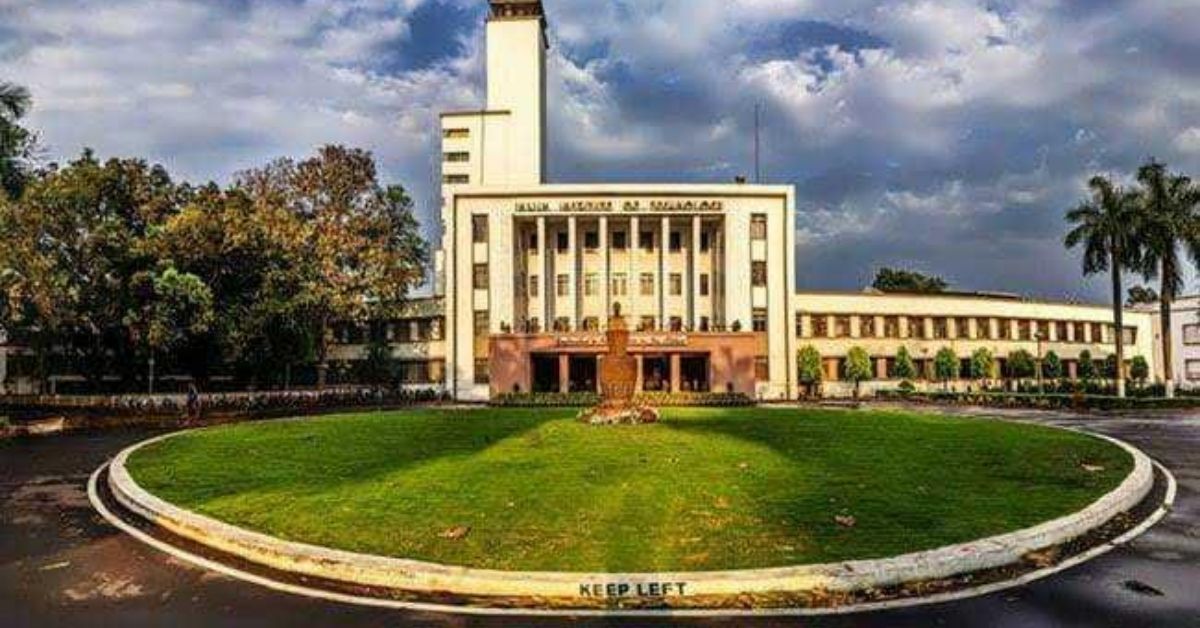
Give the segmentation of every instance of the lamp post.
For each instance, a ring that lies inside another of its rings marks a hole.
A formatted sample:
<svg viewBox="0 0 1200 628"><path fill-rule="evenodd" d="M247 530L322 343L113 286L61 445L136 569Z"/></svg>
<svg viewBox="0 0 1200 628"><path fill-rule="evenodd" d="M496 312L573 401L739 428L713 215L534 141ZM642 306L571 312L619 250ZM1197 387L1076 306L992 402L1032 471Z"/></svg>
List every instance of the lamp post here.
<svg viewBox="0 0 1200 628"><path fill-rule="evenodd" d="M1037 375L1039 395L1045 395L1044 384L1043 362L1042 351L1042 345L1046 338L1046 333L1039 329L1035 336L1037 343L1037 358L1036 362L1037 368Z"/></svg>

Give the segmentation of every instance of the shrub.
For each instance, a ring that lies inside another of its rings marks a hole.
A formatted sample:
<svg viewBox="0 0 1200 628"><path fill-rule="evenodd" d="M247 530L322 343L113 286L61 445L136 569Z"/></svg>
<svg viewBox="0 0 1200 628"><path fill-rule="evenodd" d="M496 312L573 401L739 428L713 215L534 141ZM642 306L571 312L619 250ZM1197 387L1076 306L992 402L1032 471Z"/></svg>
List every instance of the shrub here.
<svg viewBox="0 0 1200 628"><path fill-rule="evenodd" d="M754 400L744 394L732 393L643 393L635 396L635 403L658 407L737 407L754 405ZM590 407L597 405L603 400L597 393L517 393L500 395L490 402L493 407L565 407L569 408Z"/></svg>

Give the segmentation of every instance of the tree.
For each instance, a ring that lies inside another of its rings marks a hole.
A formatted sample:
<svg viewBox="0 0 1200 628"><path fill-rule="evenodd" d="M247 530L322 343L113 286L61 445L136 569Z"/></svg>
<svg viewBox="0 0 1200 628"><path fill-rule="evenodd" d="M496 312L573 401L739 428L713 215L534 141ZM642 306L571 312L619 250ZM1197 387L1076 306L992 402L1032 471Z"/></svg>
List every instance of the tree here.
<svg viewBox="0 0 1200 628"><path fill-rule="evenodd" d="M914 271L895 269L885 267L878 270L873 286L877 290L887 293L910 293L925 294L945 292L950 285L941 278Z"/></svg>
<svg viewBox="0 0 1200 628"><path fill-rule="evenodd" d="M1129 288L1127 295L1126 302L1127 307L1133 307L1139 305L1149 305L1158 303L1159 299L1157 291L1152 288L1143 286L1134 286Z"/></svg>
<svg viewBox="0 0 1200 628"><path fill-rule="evenodd" d="M806 389L808 395L812 395L823 379L822 357L817 349L811 345L807 345L800 350L798 356L798 375L799 381Z"/></svg>
<svg viewBox="0 0 1200 628"><path fill-rule="evenodd" d="M1113 380L1118 376L1118 362L1115 355L1109 355L1102 361L1103 367L1101 375L1104 379Z"/></svg>
<svg viewBox="0 0 1200 628"><path fill-rule="evenodd" d="M1012 378L1019 380L1027 379L1036 376L1037 372L1035 359L1033 355L1024 349L1014 351L1009 354L1007 363L1009 374Z"/></svg>
<svg viewBox="0 0 1200 628"><path fill-rule="evenodd" d="M134 293L142 301L140 312L130 311L127 315L126 325L137 331L133 335L145 348L149 365L148 391L154 393L154 369L156 356L170 351L178 347L187 339L207 332L214 320L212 294L207 285L194 275L182 273L171 266L161 272L137 274L131 283Z"/></svg>
<svg viewBox="0 0 1200 628"><path fill-rule="evenodd" d="M1083 273L1087 275L1109 272L1111 281L1113 315L1117 330L1123 330L1122 269L1138 267L1138 248L1135 230L1138 211L1137 195L1118 186L1105 176L1095 176L1088 182L1091 198L1066 214L1066 221L1073 226L1064 240L1068 250L1083 245ZM1118 362L1124 358L1124 333L1117 333L1115 341ZM1115 382L1119 398L1125 395L1124 377L1120 375Z"/></svg>
<svg viewBox="0 0 1200 628"><path fill-rule="evenodd" d="M846 367L846 378L854 383L854 397L859 399L861 382L869 380L873 378L873 374L870 357L866 351L860 347L852 347L847 354Z"/></svg>
<svg viewBox="0 0 1200 628"><path fill-rule="evenodd" d="M986 348L979 348L973 354L970 363L971 378L980 381L982 386L986 386L987 381L994 377L995 369L995 360L991 351Z"/></svg>
<svg viewBox="0 0 1200 628"><path fill-rule="evenodd" d="M1042 363L1042 371L1043 377L1054 380L1063 378L1063 365L1061 359L1054 351L1050 351L1044 357Z"/></svg>
<svg viewBox="0 0 1200 628"><path fill-rule="evenodd" d="M298 255L303 281L304 310L314 331L318 369L318 387L324 386L328 364L328 342L331 325L338 320L361 324L372 317L384 316L400 307L412 287L422 282L428 253L420 236L410 199L401 187L385 188L378 183L374 159L369 152L332 145L320 148L316 156L297 163L288 159L279 160L262 169L244 173L238 177L238 185L257 205L284 209L298 219L301 227L294 233L291 243Z"/></svg>
<svg viewBox="0 0 1200 628"><path fill-rule="evenodd" d="M897 352L893 373L893 377L898 378L905 381L917 378L917 372L915 364L907 348L902 345Z"/></svg>
<svg viewBox="0 0 1200 628"><path fill-rule="evenodd" d="M357 363L357 377L360 382L380 386L390 385L395 378L395 368L396 364L392 354L391 346L384 340L374 337L366 346L364 358L361 362Z"/></svg>
<svg viewBox="0 0 1200 628"><path fill-rule="evenodd" d="M1132 359L1130 367L1130 377L1137 383L1139 387L1143 387L1150 376L1150 368L1146 359L1139 354Z"/></svg>
<svg viewBox="0 0 1200 628"><path fill-rule="evenodd" d="M1142 246L1141 271L1145 280L1160 279L1159 298L1162 326L1161 334L1166 397L1174 397L1174 378L1172 360L1171 306L1183 287L1183 271L1179 257L1180 247L1184 248L1194 263L1200 263L1200 188L1189 177L1170 173L1164 164L1153 160L1139 169L1137 176L1141 189L1142 212L1140 217L1138 238Z"/></svg>
<svg viewBox="0 0 1200 628"><path fill-rule="evenodd" d="M0 81L0 195L6 195L13 200L19 198L29 178L29 161L32 156L36 142L35 136L17 123L27 114L32 104L30 93L25 88L9 82Z"/></svg>
<svg viewBox="0 0 1200 628"><path fill-rule="evenodd" d="M940 350L935 357L934 368L937 379L942 382L945 389L949 391L949 382L957 378L959 373L959 362L957 356L953 350L947 347Z"/></svg>
<svg viewBox="0 0 1200 628"><path fill-rule="evenodd" d="M1089 383L1098 376L1094 358L1089 350L1084 350L1080 353L1077 371L1077 378L1084 383Z"/></svg>

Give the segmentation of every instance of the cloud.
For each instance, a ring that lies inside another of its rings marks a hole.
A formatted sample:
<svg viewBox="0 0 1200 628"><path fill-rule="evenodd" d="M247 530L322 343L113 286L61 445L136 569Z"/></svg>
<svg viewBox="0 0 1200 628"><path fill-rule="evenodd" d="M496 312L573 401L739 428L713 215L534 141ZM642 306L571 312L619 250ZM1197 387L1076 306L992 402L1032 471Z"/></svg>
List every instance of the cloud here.
<svg viewBox="0 0 1200 628"><path fill-rule="evenodd" d="M763 107L763 167L768 180L798 185L800 277L808 288L859 288L879 264L909 265L952 277L960 287L1104 298L1103 280L1080 283L1077 256L1061 249L1062 211L1083 196L1083 183L1092 172L1127 173L1150 155L1168 159L1174 168L1200 175L1200 41L1194 34L1200 6L1188 0L1067 2L1051 0L545 0L550 20L550 176L557 181L726 181L751 170L754 105ZM0 2L0 77L30 85L38 102L32 119L55 159L68 158L89 145L104 155L146 155L184 178L227 180L236 171L281 155L302 156L323 142L344 142L375 150L385 176L413 188L429 235L437 236L437 112L483 104L482 0L9 0Z"/></svg>

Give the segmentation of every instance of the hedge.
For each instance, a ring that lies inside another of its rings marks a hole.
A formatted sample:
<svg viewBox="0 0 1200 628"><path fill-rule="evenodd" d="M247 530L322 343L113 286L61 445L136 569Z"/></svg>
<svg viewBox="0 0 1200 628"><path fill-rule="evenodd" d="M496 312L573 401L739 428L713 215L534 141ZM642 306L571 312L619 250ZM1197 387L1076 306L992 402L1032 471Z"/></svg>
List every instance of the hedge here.
<svg viewBox="0 0 1200 628"><path fill-rule="evenodd" d="M876 393L876 398L882 400L951 405L1041 409L1099 410L1107 411L1120 410L1187 409L1200 408L1200 398L1187 396L1172 399L1162 398L1134 397L1121 398L1107 395L972 392L968 393L954 392L911 392L899 390L881 390Z"/></svg>
<svg viewBox="0 0 1200 628"><path fill-rule="evenodd" d="M725 393L643 393L635 397L636 403L657 407L738 407L755 405L753 399L743 394ZM522 393L501 395L491 400L491 405L501 407L588 407L598 405L602 400L599 394L593 393Z"/></svg>

